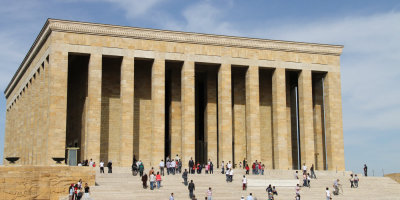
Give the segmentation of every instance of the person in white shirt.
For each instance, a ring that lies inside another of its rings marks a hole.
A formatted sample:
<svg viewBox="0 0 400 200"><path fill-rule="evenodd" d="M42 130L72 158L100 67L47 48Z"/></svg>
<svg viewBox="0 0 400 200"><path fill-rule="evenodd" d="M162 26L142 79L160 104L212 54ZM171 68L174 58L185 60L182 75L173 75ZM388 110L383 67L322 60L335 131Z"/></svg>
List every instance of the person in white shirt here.
<svg viewBox="0 0 400 200"><path fill-rule="evenodd" d="M179 161L180 159L181 158L177 155L179 154L176 154L175 161Z"/></svg>
<svg viewBox="0 0 400 200"><path fill-rule="evenodd" d="M224 174L224 168L225 170L224 161L222 161L221 164L221 169L222 169L221 173Z"/></svg>
<svg viewBox="0 0 400 200"><path fill-rule="evenodd" d="M245 190L247 189L247 179L244 174L243 177L242 182L243 186L242 184L243 190Z"/></svg>
<svg viewBox="0 0 400 200"><path fill-rule="evenodd" d="M153 190L154 188L155 183L156 179L155 175L153 174L155 173L151 173L150 176L150 181L149 179L150 183L150 189Z"/></svg>
<svg viewBox="0 0 400 200"><path fill-rule="evenodd" d="M165 168L164 162L162 159L159 164L160 169L160 173L163 177L164 175L164 166Z"/></svg>
<svg viewBox="0 0 400 200"><path fill-rule="evenodd" d="M227 163L227 168L230 169L232 168L232 165L230 160L228 164Z"/></svg>
<svg viewBox="0 0 400 200"><path fill-rule="evenodd" d="M171 195L169 199L170 200L174 200L174 193L171 193Z"/></svg>
<svg viewBox="0 0 400 200"><path fill-rule="evenodd" d="M104 173L104 163L102 160L99 164L100 169L100 173Z"/></svg>
<svg viewBox="0 0 400 200"><path fill-rule="evenodd" d="M252 193L250 193L248 197L247 195L247 200L253 200Z"/></svg>
<svg viewBox="0 0 400 200"><path fill-rule="evenodd" d="M330 200L331 199L330 194L329 188L327 186L326 189L326 200Z"/></svg>
<svg viewBox="0 0 400 200"><path fill-rule="evenodd" d="M93 167L93 163L92 159L90 159L89 166L92 167Z"/></svg>
<svg viewBox="0 0 400 200"><path fill-rule="evenodd" d="M212 190L210 186L207 192L206 191L207 200L212 200Z"/></svg>
<svg viewBox="0 0 400 200"><path fill-rule="evenodd" d="M306 174L307 170L307 165L306 167L305 163L303 163L303 169L302 167L303 171L303 174Z"/></svg>
<svg viewBox="0 0 400 200"><path fill-rule="evenodd" d="M82 166L82 165L79 161L78 166Z"/></svg>
<svg viewBox="0 0 400 200"><path fill-rule="evenodd" d="M233 169L230 169L229 172L229 179L231 183L233 180Z"/></svg>
<svg viewBox="0 0 400 200"><path fill-rule="evenodd" d="M170 165L171 171L171 172L174 176L175 174L176 163L174 159L173 159L170 164L171 166Z"/></svg>

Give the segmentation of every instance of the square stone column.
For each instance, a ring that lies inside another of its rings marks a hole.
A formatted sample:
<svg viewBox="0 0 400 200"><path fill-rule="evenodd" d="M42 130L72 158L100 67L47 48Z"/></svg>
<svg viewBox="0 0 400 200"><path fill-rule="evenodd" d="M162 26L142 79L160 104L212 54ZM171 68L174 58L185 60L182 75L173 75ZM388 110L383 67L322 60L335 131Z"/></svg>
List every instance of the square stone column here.
<svg viewBox="0 0 400 200"><path fill-rule="evenodd" d="M217 133L217 79L216 74L214 71L210 72L210 70L207 74L207 97L206 110L205 121L206 127L205 127L207 143L207 151L208 159L212 159L211 160L216 167L217 165L217 157L218 159L217 151L218 153L217 144Z"/></svg>
<svg viewBox="0 0 400 200"><path fill-rule="evenodd" d="M259 111L260 107L259 98L259 66L249 66L246 75L246 115L247 147L247 159L250 164L256 160L259 161L261 160L261 147L260 140L261 142L260 133L260 115Z"/></svg>
<svg viewBox="0 0 400 200"><path fill-rule="evenodd" d="M327 162L328 170L337 170L341 171L345 170L344 153L343 133L342 114L341 92L340 73L338 72L328 72L325 77L324 84L324 101L326 133Z"/></svg>
<svg viewBox="0 0 400 200"><path fill-rule="evenodd" d="M301 163L301 167L304 163L310 167L313 163L315 166L315 157L314 138L313 115L313 110L312 87L312 77L311 70L302 70L299 76L298 82L299 104L299 111L300 133L300 141Z"/></svg>
<svg viewBox="0 0 400 200"><path fill-rule="evenodd" d="M49 123L47 147L47 164L53 164L56 162L52 160L52 157L65 157L66 131L67 102L67 98L68 66L68 52L61 49L52 48L50 52L49 59L49 103Z"/></svg>
<svg viewBox="0 0 400 200"><path fill-rule="evenodd" d="M165 59L155 58L152 68L151 81L151 88L152 110L152 139L151 137L152 143L152 156L150 165L156 168L161 160L164 159L165 133Z"/></svg>
<svg viewBox="0 0 400 200"><path fill-rule="evenodd" d="M218 166L224 160L225 164L232 160L232 145L233 147L232 140L232 104L231 81L231 64L221 64L218 73L218 120L219 150L218 154L219 160Z"/></svg>
<svg viewBox="0 0 400 200"><path fill-rule="evenodd" d="M276 68L273 74L272 79L272 98L273 120L273 135L274 157L274 169L280 169L284 170L289 168L288 161L288 149L291 148L287 144L288 137L286 121L286 93L285 68Z"/></svg>
<svg viewBox="0 0 400 200"><path fill-rule="evenodd" d="M100 142L101 120L101 102L102 80L102 54L98 53L91 53L90 57L88 69L88 91L87 104L86 123L87 131L85 139L85 146L84 150L85 158L82 159L93 159L94 162L99 163L100 161Z"/></svg>
<svg viewBox="0 0 400 200"><path fill-rule="evenodd" d="M181 75L181 84L182 94L181 98L182 110L182 156L181 156L183 168L187 167L188 162L192 156L193 160L195 156L195 65L193 61L185 61L182 68Z"/></svg>
<svg viewBox="0 0 400 200"><path fill-rule="evenodd" d="M171 100L169 110L170 114L169 119L170 127L169 125L170 141L170 150L171 148L170 158L174 158L178 154L182 158L182 115L181 92L181 69L175 68L171 68L171 80L170 84L171 84L170 90Z"/></svg>
<svg viewBox="0 0 400 200"><path fill-rule="evenodd" d="M134 131L133 127L134 107L134 56L124 56L122 61L121 70L121 80L120 85L121 89L121 127L120 156L120 165L124 167L131 166L133 161L133 131Z"/></svg>

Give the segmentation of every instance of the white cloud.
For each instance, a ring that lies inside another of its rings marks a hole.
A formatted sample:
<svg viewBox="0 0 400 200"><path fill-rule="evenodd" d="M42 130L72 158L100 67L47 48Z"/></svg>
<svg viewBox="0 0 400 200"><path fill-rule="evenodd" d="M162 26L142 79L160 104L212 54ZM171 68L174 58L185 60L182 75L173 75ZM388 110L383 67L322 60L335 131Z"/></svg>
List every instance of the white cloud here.
<svg viewBox="0 0 400 200"><path fill-rule="evenodd" d="M147 17L151 17L148 12L158 4L164 1L160 0L100 0L102 1L111 3L117 6L125 11L126 17L131 19L135 19L138 17L146 15Z"/></svg>

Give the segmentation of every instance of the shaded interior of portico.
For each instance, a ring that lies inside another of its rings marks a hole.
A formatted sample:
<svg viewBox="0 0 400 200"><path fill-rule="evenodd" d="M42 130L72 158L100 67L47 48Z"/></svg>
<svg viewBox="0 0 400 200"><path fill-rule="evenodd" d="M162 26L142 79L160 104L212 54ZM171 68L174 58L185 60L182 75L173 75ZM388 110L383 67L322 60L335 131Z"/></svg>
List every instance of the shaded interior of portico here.
<svg viewBox="0 0 400 200"><path fill-rule="evenodd" d="M209 158L215 162L217 161L218 149L218 129L217 108L218 110L217 101L217 74L219 67L219 65L214 64L196 63L195 66L195 158L196 162L205 163Z"/></svg>

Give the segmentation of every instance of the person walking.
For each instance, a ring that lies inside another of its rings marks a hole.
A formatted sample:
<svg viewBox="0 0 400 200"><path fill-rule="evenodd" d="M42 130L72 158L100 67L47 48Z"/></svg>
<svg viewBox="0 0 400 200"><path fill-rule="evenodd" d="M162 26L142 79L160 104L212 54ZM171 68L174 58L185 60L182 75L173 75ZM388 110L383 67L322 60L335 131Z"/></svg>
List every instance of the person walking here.
<svg viewBox="0 0 400 200"><path fill-rule="evenodd" d="M139 167L139 171L141 178L143 176L144 168L144 167L143 163L140 163Z"/></svg>
<svg viewBox="0 0 400 200"><path fill-rule="evenodd" d="M310 166L311 178L316 179L316 177L314 169L314 164L312 164L311 168Z"/></svg>
<svg viewBox="0 0 400 200"><path fill-rule="evenodd" d="M367 177L367 171L368 173L367 166L368 165L364 164L364 170L363 168L364 172L364 176Z"/></svg>
<svg viewBox="0 0 400 200"><path fill-rule="evenodd" d="M89 188L88 183L85 183L84 192L84 198L88 200L90 197L89 192L90 194L90 186Z"/></svg>
<svg viewBox="0 0 400 200"><path fill-rule="evenodd" d="M357 188L358 188L359 179L357 175L358 174L355 174L354 181L354 187Z"/></svg>
<svg viewBox="0 0 400 200"><path fill-rule="evenodd" d="M146 189L147 187L147 185L148 177L146 173L145 172L143 176L142 174L142 180L143 188ZM143 174L143 171L142 172Z"/></svg>
<svg viewBox="0 0 400 200"><path fill-rule="evenodd" d="M187 179L188 177L188 173L186 169L185 169L182 175L182 177L184 181L184 185L187 186L188 184Z"/></svg>
<svg viewBox="0 0 400 200"><path fill-rule="evenodd" d="M246 179L245 175L243 175L242 184L242 190L246 190L247 188L247 177Z"/></svg>
<svg viewBox="0 0 400 200"><path fill-rule="evenodd" d="M222 169L221 173L224 174L224 170L225 166L224 165L224 161L222 161L221 165L221 169Z"/></svg>
<svg viewBox="0 0 400 200"><path fill-rule="evenodd" d="M192 179L188 186L189 193L189 197L192 199L194 197L193 192L195 189L195 183L194 185L193 181Z"/></svg>
<svg viewBox="0 0 400 200"><path fill-rule="evenodd" d="M194 171L192 170L194 166L194 162L192 158L193 157L191 157L188 164L189 170L189 172L190 170L193 175L194 173Z"/></svg>
<svg viewBox="0 0 400 200"><path fill-rule="evenodd" d="M306 174L307 174L307 165L306 167L305 163L303 163L303 168L302 166L303 171L303 175Z"/></svg>
<svg viewBox="0 0 400 200"><path fill-rule="evenodd" d="M249 175L249 167L247 163L245 168L246 170L246 174Z"/></svg>
<svg viewBox="0 0 400 200"><path fill-rule="evenodd" d="M330 200L331 198L330 192L328 187L326 187L326 200Z"/></svg>
<svg viewBox="0 0 400 200"><path fill-rule="evenodd" d="M210 172L208 173L213 174L213 163L214 162L210 161Z"/></svg>
<svg viewBox="0 0 400 200"><path fill-rule="evenodd" d="M101 159L99 166L100 166L100 173L103 173L104 175L104 163Z"/></svg>
<svg viewBox="0 0 400 200"><path fill-rule="evenodd" d="M108 169L108 173L112 173L112 161L110 160L107 165Z"/></svg>
<svg viewBox="0 0 400 200"><path fill-rule="evenodd" d="M229 181L232 182L233 180L233 169L232 167L229 171Z"/></svg>
<svg viewBox="0 0 400 200"><path fill-rule="evenodd" d="M210 186L207 192L206 191L207 200L212 200L212 190Z"/></svg>
<svg viewBox="0 0 400 200"><path fill-rule="evenodd" d="M153 172L152 174L151 172L150 177L150 189L153 190L154 188L154 184L156 180L156 178Z"/></svg>
<svg viewBox="0 0 400 200"><path fill-rule="evenodd" d="M158 171L157 173L156 178L157 185L157 189L159 189L161 186L161 175Z"/></svg>
<svg viewBox="0 0 400 200"><path fill-rule="evenodd" d="M353 174L350 174L350 179L349 180L351 184L351 188L354 188L354 183Z"/></svg>
<svg viewBox="0 0 400 200"><path fill-rule="evenodd" d="M165 165L163 160L161 160L159 164L160 170L161 175L164 176L164 169Z"/></svg>

